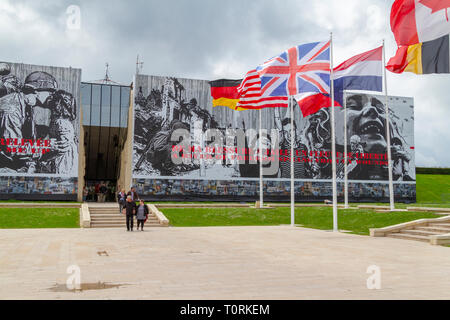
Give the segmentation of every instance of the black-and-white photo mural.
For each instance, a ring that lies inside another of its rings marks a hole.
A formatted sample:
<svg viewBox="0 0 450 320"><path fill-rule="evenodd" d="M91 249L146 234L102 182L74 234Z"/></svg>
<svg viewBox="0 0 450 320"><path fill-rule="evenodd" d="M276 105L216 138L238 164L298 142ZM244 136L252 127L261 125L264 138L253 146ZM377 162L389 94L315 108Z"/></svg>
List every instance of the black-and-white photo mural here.
<svg viewBox="0 0 450 320"><path fill-rule="evenodd" d="M75 186L78 175L78 150L80 126L79 121L79 102L81 73L80 69L30 65L4 62L0 62L0 174L2 178L15 179L15 177L31 177L56 178L66 180ZM77 188L68 188L72 193Z"/></svg>
<svg viewBox="0 0 450 320"><path fill-rule="evenodd" d="M266 198L274 200L285 200L289 198L290 160L291 142L294 148L295 189L300 195L299 201L313 201L328 198L331 194L331 145L330 108L325 108L305 118L294 101L294 137L291 133L290 108L267 108L261 110L261 136L259 130L259 110L238 110L223 106L213 106L209 81L153 76L137 75L134 88L133 183L146 198L238 199L255 200L258 195L260 165L259 145L262 149L263 172ZM347 115L347 158L349 185L353 198L384 201L388 194L388 185L385 96L346 93L346 107L336 107L337 172L340 192L342 196L345 163L344 150L344 116ZM406 201L415 200L414 128L413 98L388 97L394 179L399 196Z"/></svg>

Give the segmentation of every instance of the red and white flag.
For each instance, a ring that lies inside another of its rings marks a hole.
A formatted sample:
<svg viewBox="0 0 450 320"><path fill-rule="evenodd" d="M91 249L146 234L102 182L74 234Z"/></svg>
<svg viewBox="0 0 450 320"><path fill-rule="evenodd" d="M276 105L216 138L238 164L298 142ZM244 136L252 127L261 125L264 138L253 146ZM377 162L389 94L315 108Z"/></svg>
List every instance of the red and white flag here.
<svg viewBox="0 0 450 320"><path fill-rule="evenodd" d="M235 108L250 109L257 109L268 108L281 107L288 108L288 97L283 96L267 97L261 97L261 80L259 75L255 69L248 72L237 89L239 96L239 101Z"/></svg>
<svg viewBox="0 0 450 320"><path fill-rule="evenodd" d="M397 0L392 4L390 21L392 30L394 34L396 41L399 46L410 45L424 42L436 39L446 35L450 33L450 0Z"/></svg>

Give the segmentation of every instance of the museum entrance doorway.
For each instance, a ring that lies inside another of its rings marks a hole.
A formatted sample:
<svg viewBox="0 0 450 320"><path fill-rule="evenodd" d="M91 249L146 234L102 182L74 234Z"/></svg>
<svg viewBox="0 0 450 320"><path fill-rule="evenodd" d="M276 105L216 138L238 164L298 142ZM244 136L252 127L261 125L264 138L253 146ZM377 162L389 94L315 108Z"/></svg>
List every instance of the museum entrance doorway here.
<svg viewBox="0 0 450 320"><path fill-rule="evenodd" d="M118 188L117 183L120 173L121 154L125 144L127 133L128 114L130 103L130 96L131 86L126 86L117 84L110 81L103 80L99 82L86 82L81 84L81 93L82 97L84 140L85 168L84 173L85 188L83 191L83 195L86 201L115 201L115 196ZM101 188L104 192L100 192Z"/></svg>

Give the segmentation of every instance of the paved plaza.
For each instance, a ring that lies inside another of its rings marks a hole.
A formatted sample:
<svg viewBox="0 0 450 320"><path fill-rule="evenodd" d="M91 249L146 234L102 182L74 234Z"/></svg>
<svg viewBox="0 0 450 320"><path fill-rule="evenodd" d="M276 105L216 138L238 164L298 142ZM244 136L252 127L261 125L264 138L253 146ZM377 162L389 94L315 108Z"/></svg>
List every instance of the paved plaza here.
<svg viewBox="0 0 450 320"><path fill-rule="evenodd" d="M285 226L262 227L149 228L144 232L127 232L122 229L50 229L0 230L0 299L450 299L450 248L434 246L420 242L387 238L376 238ZM72 265L79 266L84 290L75 292L66 290L67 268ZM381 290L367 290L367 268L373 264L381 268Z"/></svg>

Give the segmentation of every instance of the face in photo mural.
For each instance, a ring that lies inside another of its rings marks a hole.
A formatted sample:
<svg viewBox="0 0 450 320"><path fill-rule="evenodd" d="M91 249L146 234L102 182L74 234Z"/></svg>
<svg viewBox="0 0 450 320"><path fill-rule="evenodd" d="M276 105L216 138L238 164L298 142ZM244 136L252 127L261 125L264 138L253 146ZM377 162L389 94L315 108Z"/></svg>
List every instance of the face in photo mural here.
<svg viewBox="0 0 450 320"><path fill-rule="evenodd" d="M346 97L347 131L347 151L349 155L348 176L349 180L388 180L387 152L386 121L385 105L381 101L380 97L364 94L351 94ZM390 106L390 125L391 151L393 167L393 180L398 181L414 181L414 174L413 153L409 150L413 149L413 115L412 104L403 106L397 103ZM304 125L301 130L300 138L301 144L310 156L331 159L331 139L330 108L323 108L316 113L304 119ZM345 113L343 107L336 107L336 149L339 154L337 168L337 178L344 179L345 169L343 158L344 147L343 130ZM313 161L306 163L305 177L315 179L331 179L331 163L326 161ZM403 119L398 114L403 113Z"/></svg>
<svg viewBox="0 0 450 320"><path fill-rule="evenodd" d="M362 154L383 155L387 154L386 110L385 105L380 97L363 94L351 94L346 98L347 118L347 136L349 140L348 151L353 155ZM410 181L414 180L410 164L412 160L412 155L408 150L411 146L407 140L407 136L413 136L413 122L407 120L413 120L412 111L412 106L403 106L393 103L390 107L389 122L390 127L391 149L391 154L393 166L393 179L396 181ZM388 180L388 173L387 158L379 159L380 165L373 161L369 164L358 164L356 160L349 164L349 179L374 180ZM408 113L407 119L401 119L397 114L403 113ZM390 100L394 101L392 97Z"/></svg>
<svg viewBox="0 0 450 320"><path fill-rule="evenodd" d="M57 80L52 74L42 71L29 72L23 79L13 73L9 63L0 63L0 169L2 173L23 173L27 174L44 173L63 175L76 175L78 163L78 137L75 129L77 116L77 104L74 95L70 92L60 89Z"/></svg>

